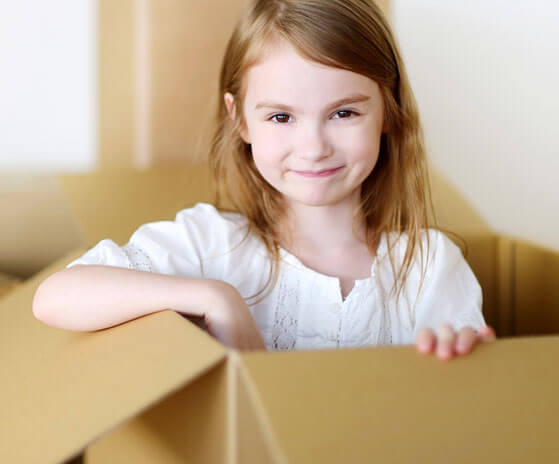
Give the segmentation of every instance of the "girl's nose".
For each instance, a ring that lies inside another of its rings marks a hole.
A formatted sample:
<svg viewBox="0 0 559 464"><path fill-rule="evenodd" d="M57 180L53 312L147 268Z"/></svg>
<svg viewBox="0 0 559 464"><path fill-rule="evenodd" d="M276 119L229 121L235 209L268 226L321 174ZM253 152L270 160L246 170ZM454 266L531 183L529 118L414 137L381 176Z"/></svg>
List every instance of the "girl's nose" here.
<svg viewBox="0 0 559 464"><path fill-rule="evenodd" d="M316 124L317 125L309 125L302 129L300 136L298 153L300 158L312 161L318 161L324 158L331 156L332 152L332 147L324 130L320 125Z"/></svg>

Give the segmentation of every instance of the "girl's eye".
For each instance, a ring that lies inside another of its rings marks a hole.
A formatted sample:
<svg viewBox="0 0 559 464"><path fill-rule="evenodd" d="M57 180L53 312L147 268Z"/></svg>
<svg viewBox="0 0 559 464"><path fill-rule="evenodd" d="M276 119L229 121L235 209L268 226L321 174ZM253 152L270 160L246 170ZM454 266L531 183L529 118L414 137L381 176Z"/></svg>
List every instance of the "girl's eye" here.
<svg viewBox="0 0 559 464"><path fill-rule="evenodd" d="M270 120L274 120L272 121L282 124L280 123L284 123L288 122L289 118L289 115L285 114L276 114L271 117Z"/></svg>
<svg viewBox="0 0 559 464"><path fill-rule="evenodd" d="M281 113L283 114L277 114L270 117L270 120L281 124L289 122L290 115L286 114ZM353 116L357 116L357 113L351 110L340 110L334 114L338 116L337 119L348 119Z"/></svg>
<svg viewBox="0 0 559 464"><path fill-rule="evenodd" d="M358 114L353 111L349 110L341 110L334 114L339 115L338 119L348 119L351 115L355 115Z"/></svg>

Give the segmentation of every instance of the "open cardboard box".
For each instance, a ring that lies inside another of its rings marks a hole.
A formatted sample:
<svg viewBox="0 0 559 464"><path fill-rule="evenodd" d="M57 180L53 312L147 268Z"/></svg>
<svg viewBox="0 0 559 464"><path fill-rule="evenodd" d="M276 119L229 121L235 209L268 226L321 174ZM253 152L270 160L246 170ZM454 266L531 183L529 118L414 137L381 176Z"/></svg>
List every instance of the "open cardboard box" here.
<svg viewBox="0 0 559 464"><path fill-rule="evenodd" d="M559 462L559 446L555 437L559 426L559 375L553 368L553 361L559 358L559 336L502 338L493 344L480 346L470 355L445 364L433 358L421 358L412 346L370 347L355 349L244 353L226 348L187 318L167 309L105 330L82 333L51 328L34 319L31 310L32 295L42 280L74 259L99 240L108 236L123 244L139 224L172 217L180 209L200 201L210 201L205 168L188 167L124 173L120 172L58 177L57 182L82 245L19 286L0 301L0 462L61 462L81 455L87 463L126 462L266 463L349 462L439 462L480 460L484 462ZM510 238L474 233L465 236L470 250L469 260L484 289L484 312L488 322L518 320L518 314L502 311L519 300L517 280L520 271L515 265L523 246ZM551 278L532 280L549 294L551 320L557 316ZM533 269L552 272L555 261L528 252Z"/></svg>

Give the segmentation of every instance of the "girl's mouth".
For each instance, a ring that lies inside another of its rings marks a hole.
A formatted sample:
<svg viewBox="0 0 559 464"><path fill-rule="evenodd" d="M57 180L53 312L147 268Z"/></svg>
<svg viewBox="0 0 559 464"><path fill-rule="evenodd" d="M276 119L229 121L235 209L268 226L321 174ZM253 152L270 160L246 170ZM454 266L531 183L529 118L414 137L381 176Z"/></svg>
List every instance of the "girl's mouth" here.
<svg viewBox="0 0 559 464"><path fill-rule="evenodd" d="M298 171L294 170L293 172L297 174L305 177L309 177L313 178L318 177L328 177L333 175L337 172L343 168L343 166L342 166L335 168L316 171Z"/></svg>

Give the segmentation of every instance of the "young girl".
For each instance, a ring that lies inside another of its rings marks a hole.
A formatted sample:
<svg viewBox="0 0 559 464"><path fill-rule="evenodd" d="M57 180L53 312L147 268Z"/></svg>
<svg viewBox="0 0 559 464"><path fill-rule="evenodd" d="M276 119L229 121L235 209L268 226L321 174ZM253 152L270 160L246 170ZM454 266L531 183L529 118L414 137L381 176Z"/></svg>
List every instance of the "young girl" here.
<svg viewBox="0 0 559 464"><path fill-rule="evenodd" d="M441 360L469 352L478 341L494 340L493 330L485 324L481 311L482 297L480 286L457 246L429 223L429 191L424 147L416 105L395 40L381 11L369 0L257 0L248 5L230 39L222 65L219 86L220 97L210 159L216 190L216 207L203 203L177 213L175 220L143 224L122 248L108 238L41 284L34 297L34 315L49 325L74 330L96 330L169 308L186 315L203 317L209 333L230 347L245 350L285 350L333 348L415 343L422 353L436 352ZM233 208L224 209L223 197Z"/></svg>

